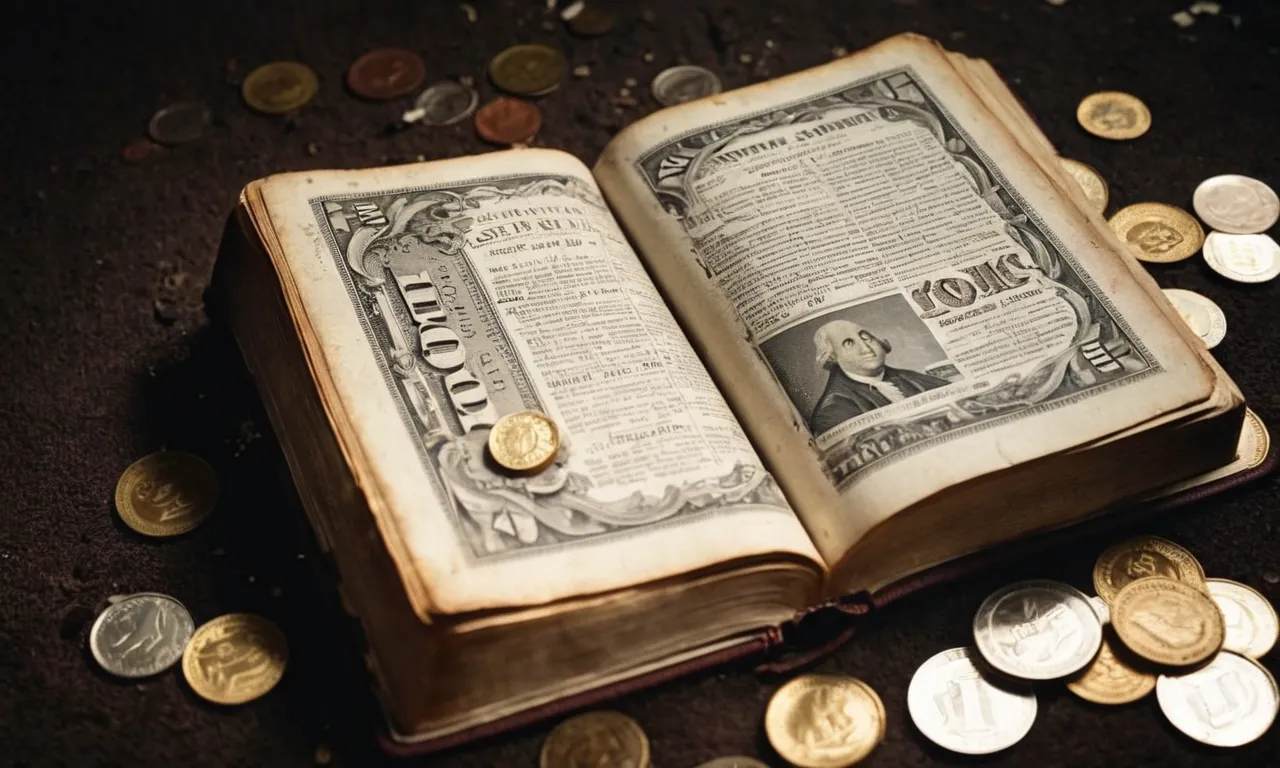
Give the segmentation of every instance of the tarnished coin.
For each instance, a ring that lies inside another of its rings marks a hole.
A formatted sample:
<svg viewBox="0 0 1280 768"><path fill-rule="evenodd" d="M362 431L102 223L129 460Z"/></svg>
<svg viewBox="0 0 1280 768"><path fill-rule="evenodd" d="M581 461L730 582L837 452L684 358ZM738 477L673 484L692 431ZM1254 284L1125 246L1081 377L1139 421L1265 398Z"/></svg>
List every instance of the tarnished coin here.
<svg viewBox="0 0 1280 768"><path fill-rule="evenodd" d="M954 648L935 655L922 664L914 674L908 689L908 710L915 725L930 740L942 747L962 754L989 754L1006 748L1021 740L1029 731L1037 714L1037 700L1030 687L998 686L982 675L974 664L968 648Z"/></svg>
<svg viewBox="0 0 1280 768"><path fill-rule="evenodd" d="M997 670L1017 678L1032 680L1058 679L1077 672L1087 666L1098 652L1102 635L1102 625L1087 596L1069 585L1052 580L1027 580L1008 585L991 594L979 607L973 620L975 644L987 662Z"/></svg>
<svg viewBox="0 0 1280 768"><path fill-rule="evenodd" d="M1095 590L1104 601L1111 603L1117 592L1132 581L1148 577L1159 576L1178 580L1197 588L1203 588L1205 580L1203 568L1190 552L1170 541L1155 536L1141 536L1128 539L1113 545L1103 552L1095 563L1092 577Z"/></svg>
<svg viewBox="0 0 1280 768"><path fill-rule="evenodd" d="M278 61L262 65L251 72L242 83L242 95L247 104L256 111L267 114L284 114L300 108L310 101L318 91L319 83L316 73L305 64L289 61Z"/></svg>
<svg viewBox="0 0 1280 768"><path fill-rule="evenodd" d="M151 536L173 536L192 530L203 522L213 510L218 494L217 478L210 466L199 457L182 451L161 451L141 458L126 468L116 486L115 505L123 521L136 532Z"/></svg>
<svg viewBox="0 0 1280 768"><path fill-rule="evenodd" d="M1119 638L1129 650L1154 663L1171 666L1188 666L1207 660L1221 649L1225 633L1223 617L1214 601L1199 588L1169 578L1151 577L1131 582L1117 593L1111 603L1112 626Z"/></svg>
<svg viewBox="0 0 1280 768"><path fill-rule="evenodd" d="M1090 665L1078 676L1066 683L1068 690L1085 700L1100 704L1115 705L1133 702L1145 697L1157 685L1155 676L1133 668L1117 655L1109 636L1111 632L1106 631L1098 654Z"/></svg>
<svg viewBox="0 0 1280 768"><path fill-rule="evenodd" d="M434 84L422 92L415 101L415 109L423 111L419 119L423 124L442 126L456 123L473 114L478 104L479 94L473 89L451 81Z"/></svg>
<svg viewBox="0 0 1280 768"><path fill-rule="evenodd" d="M655 99L664 106L672 106L708 96L721 92L721 82L715 74L704 68L692 65L682 65L668 68L656 75L651 83L651 91Z"/></svg>
<svg viewBox="0 0 1280 768"><path fill-rule="evenodd" d="M575 34L586 36L597 36L605 34L613 29L616 19L616 14L608 10L592 5L587 5L567 20L569 27Z"/></svg>
<svg viewBox="0 0 1280 768"><path fill-rule="evenodd" d="M559 447L559 434L555 423L544 414L534 411L525 411L503 416L491 428L488 440L489 451L495 462L506 469L519 472L537 472L547 467L553 462Z"/></svg>
<svg viewBox="0 0 1280 768"><path fill-rule="evenodd" d="M541 127L541 114L537 107L527 102L507 97L500 97L490 102L476 112L474 121L478 134L485 140L493 143L506 145L530 142Z"/></svg>
<svg viewBox="0 0 1280 768"><path fill-rule="evenodd" d="M1266 282L1280 275L1280 246L1269 236L1264 234L1244 235L1211 232L1204 242L1204 259L1213 270L1224 277L1238 282L1255 283Z"/></svg>
<svg viewBox="0 0 1280 768"><path fill-rule="evenodd" d="M208 107L202 103L184 102L168 106L156 112L151 119L148 126L148 133L157 143L172 146L193 141L202 136L211 119L211 113Z"/></svg>
<svg viewBox="0 0 1280 768"><path fill-rule="evenodd" d="M614 711L592 711L570 718L559 724L546 738L540 756L540 768L575 768L579 766L609 766L619 768L650 768L650 753L648 740L642 729L632 718Z"/></svg>
<svg viewBox="0 0 1280 768"><path fill-rule="evenodd" d="M109 605L98 617L91 628L89 640L91 652L100 666L109 673L125 678L137 678L157 674L168 669L183 656L183 651L192 634L194 625L191 615L179 601L166 595L155 593L139 593L128 596Z"/></svg>
<svg viewBox="0 0 1280 768"><path fill-rule="evenodd" d="M1085 163L1064 157L1059 157L1059 161L1062 166L1080 187L1091 206L1100 214L1104 212L1109 202L1109 189L1107 183L1098 171Z"/></svg>
<svg viewBox="0 0 1280 768"><path fill-rule="evenodd" d="M1208 349L1213 349L1224 339L1227 328L1225 315L1215 302L1200 294L1192 291L1180 289L1162 289L1165 295L1191 330L1203 340Z"/></svg>
<svg viewBox="0 0 1280 768"><path fill-rule="evenodd" d="M218 617L202 625L191 638L183 655L183 671L188 684L201 697L214 703L230 705L244 703L261 697L273 688L282 677L288 660L288 647L284 635L272 622L258 615L247 613L233 613Z"/></svg>
<svg viewBox="0 0 1280 768"><path fill-rule="evenodd" d="M1244 234L1254 234L1263 232L1275 224L1280 215L1280 199L1272 188L1260 181L1243 175L1220 175L1205 180L1196 189L1193 196L1193 206L1196 212L1212 229L1227 233Z"/></svg>
<svg viewBox="0 0 1280 768"><path fill-rule="evenodd" d="M1081 101L1077 109L1077 120L1084 129L1093 135L1112 140L1120 140L1137 138L1147 132L1152 122L1151 113L1145 104L1136 97L1124 92L1108 91L1091 94Z"/></svg>
<svg viewBox="0 0 1280 768"><path fill-rule="evenodd" d="M1110 622L1110 612L1108 604L1100 597L1095 595L1087 598L1098 617L1100 621L1104 626Z"/></svg>
<svg viewBox="0 0 1280 768"><path fill-rule="evenodd" d="M129 163L138 163L142 162L155 153L162 150L161 146L147 139L138 139L125 146L122 151L122 158Z"/></svg>
<svg viewBox="0 0 1280 768"><path fill-rule="evenodd" d="M771 698L765 717L765 730L771 744L781 757L799 768L834 768L851 765L865 758L883 738L886 727L886 715L881 699L871 687L857 678L819 675L802 675L781 686Z"/></svg>
<svg viewBox="0 0 1280 768"><path fill-rule="evenodd" d="M347 83L351 90L360 97L372 100L388 100L408 94L420 86L425 76L425 64L419 56L411 51L394 48L382 48L365 53L353 62L347 73Z"/></svg>
<svg viewBox="0 0 1280 768"><path fill-rule="evenodd" d="M556 89L565 75L566 63L563 55L557 48L540 44L523 44L509 47L498 54L489 62L489 75L497 87L512 94L531 96L544 95Z"/></svg>
<svg viewBox="0 0 1280 768"><path fill-rule="evenodd" d="M1273 723L1280 708L1280 690L1269 671L1253 660L1230 652L1221 652L1204 668L1182 675L1160 675L1156 688L1157 700L1163 713L1176 728L1200 743L1221 747L1236 747L1252 742L1267 732Z"/></svg>
<svg viewBox="0 0 1280 768"><path fill-rule="evenodd" d="M699 765L695 768L770 768L766 764L753 758L742 756L727 756L717 758Z"/></svg>
<svg viewBox="0 0 1280 768"><path fill-rule="evenodd" d="M1206 581L1208 592L1221 611L1225 627L1223 649L1256 659L1261 657L1271 650L1280 635L1280 619L1271 603L1261 593L1246 585L1226 579L1211 578Z"/></svg>
<svg viewBox="0 0 1280 768"><path fill-rule="evenodd" d="M1140 203L1124 207L1115 213L1108 222L1111 228L1128 247L1131 253L1141 261L1156 263L1169 263L1183 260L1192 256L1201 248L1205 241L1204 233L1197 220L1189 214L1177 207L1161 203Z"/></svg>
<svg viewBox="0 0 1280 768"><path fill-rule="evenodd" d="M1253 449L1248 456L1248 463L1246 469L1253 468L1263 463L1269 454L1270 446L1269 431L1258 415L1250 409L1246 408L1243 430L1249 432L1247 445Z"/></svg>

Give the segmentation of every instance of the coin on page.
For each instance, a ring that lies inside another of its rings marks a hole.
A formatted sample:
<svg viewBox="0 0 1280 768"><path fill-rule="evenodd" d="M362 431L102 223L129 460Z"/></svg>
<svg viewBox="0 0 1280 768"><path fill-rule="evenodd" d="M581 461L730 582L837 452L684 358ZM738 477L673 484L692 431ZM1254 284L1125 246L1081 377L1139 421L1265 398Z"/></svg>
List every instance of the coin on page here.
<svg viewBox="0 0 1280 768"><path fill-rule="evenodd" d="M1225 632L1223 616L1215 602L1201 588L1163 577L1152 577L1131 582L1117 593L1111 603L1112 626L1119 638L1127 648L1148 661L1169 666L1190 666L1209 659L1222 648Z"/></svg>
<svg viewBox="0 0 1280 768"><path fill-rule="evenodd" d="M559 432L554 422L547 415L534 411L524 411L503 416L492 427L487 441L491 457L503 468L517 472L538 472L550 465L554 460L559 448Z"/></svg>
<svg viewBox="0 0 1280 768"><path fill-rule="evenodd" d="M1186 212L1174 206L1161 203L1138 203L1123 208L1112 215L1108 222L1112 230L1126 245L1135 258L1149 263L1169 263L1184 260L1194 255L1204 244L1205 236L1197 220Z"/></svg>
<svg viewBox="0 0 1280 768"><path fill-rule="evenodd" d="M1196 212L1212 229L1226 233L1243 234L1254 234L1263 232L1275 224L1280 215L1280 198L1270 186L1258 180L1242 175L1229 174L1212 177L1202 182L1193 193L1193 206Z"/></svg>
<svg viewBox="0 0 1280 768"><path fill-rule="evenodd" d="M989 754L1008 748L1022 739L1033 725L1037 712L1037 700L1031 687L1005 681L995 682L976 667L969 648L953 648L932 656L917 669L909 685L907 695L909 715L921 733L941 747L963 754Z"/></svg>
<svg viewBox="0 0 1280 768"><path fill-rule="evenodd" d="M1226 631L1223 649L1253 658L1260 658L1270 651L1280 635L1280 619L1271 603L1261 593L1246 585L1232 580L1213 578L1206 581L1208 592L1221 611Z"/></svg>
<svg viewBox="0 0 1280 768"><path fill-rule="evenodd" d="M90 631L90 649L94 658L104 670L119 677L134 678L149 676L165 671L182 658L184 649L192 634L194 626L191 615L181 603L172 597L157 593L136 593L111 603L97 618Z"/></svg>
<svg viewBox="0 0 1280 768"><path fill-rule="evenodd" d="M1047 680L1063 678L1084 669L1097 654L1102 640L1102 624L1086 595L1065 583L1037 579L1014 583L992 593L978 608L973 621L975 643L985 660L998 671L1025 680Z"/></svg>
<svg viewBox="0 0 1280 768"><path fill-rule="evenodd" d="M1179 580L1199 588L1203 587L1205 580L1203 568L1191 553L1173 542L1154 536L1140 536L1124 540L1113 545L1103 552L1095 563L1092 577L1095 590L1101 598L1109 603L1118 591L1132 581L1153 576L1162 576Z"/></svg>
<svg viewBox="0 0 1280 768"><path fill-rule="evenodd" d="M886 728L886 713L880 698L870 686L857 678L825 675L802 675L781 686L771 699L765 715L765 730L771 744L779 755L798 768L834 768L851 765L864 759L882 741Z"/></svg>
<svg viewBox="0 0 1280 768"><path fill-rule="evenodd" d="M1255 660L1229 652L1221 652L1206 666L1183 675L1160 675L1156 687L1157 701L1166 718L1179 730L1196 741L1218 747L1238 747L1256 740L1270 729L1280 708L1280 691L1272 674Z"/></svg>
<svg viewBox="0 0 1280 768"><path fill-rule="evenodd" d="M610 766L614 768L650 768L649 742L643 730L633 719L621 713L612 711L592 711L565 720L552 730L544 743L540 756L540 768L570 768L574 766Z"/></svg>

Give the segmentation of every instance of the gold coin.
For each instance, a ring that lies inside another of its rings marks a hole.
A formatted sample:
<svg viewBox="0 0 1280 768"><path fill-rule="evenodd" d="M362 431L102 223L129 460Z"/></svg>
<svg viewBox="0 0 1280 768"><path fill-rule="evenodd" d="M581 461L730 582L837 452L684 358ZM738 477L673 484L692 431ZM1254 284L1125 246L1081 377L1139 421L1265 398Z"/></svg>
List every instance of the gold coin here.
<svg viewBox="0 0 1280 768"><path fill-rule="evenodd" d="M554 422L544 414L532 410L505 415L491 429L488 440L488 445L491 456L499 465L509 470L520 472L538 472L550 465L554 460L559 447L558 431Z"/></svg>
<svg viewBox="0 0 1280 768"><path fill-rule="evenodd" d="M1095 136L1115 140L1133 139L1145 134L1150 128L1152 120L1150 111L1142 101L1129 94L1116 91L1093 93L1082 100L1077 109L1077 120L1084 129Z"/></svg>
<svg viewBox="0 0 1280 768"><path fill-rule="evenodd" d="M1112 643L1112 630L1104 631L1103 640L1099 652L1092 663L1079 675L1065 684L1068 690L1085 700L1103 705L1115 705L1133 702L1143 698L1155 688L1156 676L1136 669L1118 655Z"/></svg>
<svg viewBox="0 0 1280 768"><path fill-rule="evenodd" d="M1178 580L1200 589L1204 588L1205 578L1203 568L1189 551L1170 541L1155 536L1141 536L1122 541L1106 549L1094 564L1093 583L1097 594L1110 605L1118 591L1132 581L1157 576Z"/></svg>
<svg viewBox="0 0 1280 768"><path fill-rule="evenodd" d="M1207 660L1222 648L1225 635L1224 619L1217 605L1209 595L1201 589L1176 580L1160 577L1150 577L1131 582L1116 594L1111 604L1111 618L1116 634L1128 649L1150 661L1167 666L1188 666Z"/></svg>
<svg viewBox="0 0 1280 768"><path fill-rule="evenodd" d="M613 768L650 768L649 744L645 733L632 718L614 711L593 711L573 717L559 724L546 738L540 756L540 768L575 768L579 766L609 766Z"/></svg>
<svg viewBox="0 0 1280 768"><path fill-rule="evenodd" d="M1250 409L1246 407L1244 429L1252 432L1254 450L1253 455L1249 457L1246 469L1250 469L1259 466L1268 456L1270 448L1270 439L1268 429L1257 414Z"/></svg>
<svg viewBox="0 0 1280 768"><path fill-rule="evenodd" d="M1188 213L1177 207L1161 203L1140 203L1125 207L1115 213L1108 222L1112 230L1128 247L1133 256L1141 261L1157 263L1169 263L1183 260L1192 256L1203 246L1205 238L1204 233L1198 221Z"/></svg>
<svg viewBox="0 0 1280 768"><path fill-rule="evenodd" d="M241 704L263 696L277 684L283 675L288 657L288 649L285 637L275 624L260 616L248 613L234 613L217 617L198 628L187 644L183 656L183 673L190 687L204 699L219 704Z"/></svg>
<svg viewBox="0 0 1280 768"><path fill-rule="evenodd" d="M870 686L857 678L817 675L802 675L783 685L771 698L765 717L765 728L769 741L781 757L799 768L834 768L851 765L865 758L882 741L886 728L885 710L880 698Z"/></svg>
<svg viewBox="0 0 1280 768"><path fill-rule="evenodd" d="M1104 212L1109 201L1109 191L1107 183L1098 171L1087 164L1060 156L1059 161L1061 165L1080 187L1090 205L1100 214Z"/></svg>
<svg viewBox="0 0 1280 768"><path fill-rule="evenodd" d="M316 73L305 64L289 61L276 61L257 67L244 79L242 86L242 97L252 109L265 114L283 114L300 108L310 101L317 93L319 85Z"/></svg>
<svg viewBox="0 0 1280 768"><path fill-rule="evenodd" d="M558 49L543 44L523 44L509 47L498 54L491 60L489 67L490 78L500 89L517 95L536 96L547 94L556 89L564 75L566 67L565 58Z"/></svg>
<svg viewBox="0 0 1280 768"><path fill-rule="evenodd" d="M141 458L129 466L118 481L115 492L115 505L122 520L135 531L150 536L176 536L198 527L212 513L218 494L218 482L213 469L200 457L181 451L161 451Z"/></svg>

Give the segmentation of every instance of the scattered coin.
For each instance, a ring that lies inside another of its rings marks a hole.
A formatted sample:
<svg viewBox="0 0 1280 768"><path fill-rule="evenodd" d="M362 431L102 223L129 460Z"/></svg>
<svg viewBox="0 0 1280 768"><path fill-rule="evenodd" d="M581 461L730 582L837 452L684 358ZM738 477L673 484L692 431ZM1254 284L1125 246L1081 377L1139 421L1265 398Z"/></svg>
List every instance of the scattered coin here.
<svg viewBox="0 0 1280 768"><path fill-rule="evenodd" d="M498 54L490 61L489 74L495 85L505 91L518 95L537 96L549 93L557 88L566 71L566 63L563 54L557 49L543 44L523 44L509 47Z"/></svg>
<svg viewBox="0 0 1280 768"><path fill-rule="evenodd" d="M613 12L591 5L586 5L583 9L569 19L568 23L570 30L576 34L584 36L597 36L605 34L612 30L616 20L616 16Z"/></svg>
<svg viewBox="0 0 1280 768"><path fill-rule="evenodd" d="M1161 203L1140 203L1128 206L1116 212L1109 220L1110 227L1126 244L1133 255L1141 261L1156 263L1169 263L1183 260L1195 254L1205 242L1205 236L1197 220L1189 214L1177 207Z"/></svg>
<svg viewBox="0 0 1280 768"><path fill-rule="evenodd" d="M1156 676L1135 669L1118 656L1107 631L1104 637L1098 654L1091 664L1077 677L1065 683L1068 690L1085 700L1098 704L1113 705L1129 703L1143 698L1155 688Z"/></svg>
<svg viewBox="0 0 1280 768"><path fill-rule="evenodd" d="M1171 666L1188 666L1207 660L1221 649L1225 633L1223 617L1215 602L1201 589L1182 582L1157 576L1131 582L1117 593L1111 603L1112 626L1120 639L1129 650L1154 663Z"/></svg>
<svg viewBox="0 0 1280 768"><path fill-rule="evenodd" d="M885 710L880 698L870 686L857 678L819 675L802 675L781 686L770 700L765 717L765 730L771 744L781 757L799 768L826 768L852 765L866 757L882 740L886 727Z"/></svg>
<svg viewBox="0 0 1280 768"><path fill-rule="evenodd" d="M151 119L148 126L148 134L159 144L173 146L194 141L202 136L211 119L210 109L204 104L192 102L182 102L165 107L156 112Z"/></svg>
<svg viewBox="0 0 1280 768"><path fill-rule="evenodd" d="M998 686L980 672L973 662L969 648L953 648L930 657L914 673L908 689L908 710L913 722L924 735L939 746L964 754L989 754L1012 746L1029 732L1037 714L1037 699L1029 687Z"/></svg>
<svg viewBox="0 0 1280 768"><path fill-rule="evenodd" d="M106 671L119 677L136 678L154 675L167 670L183 657L183 651L192 634L194 625L191 615L179 601L166 595L155 593L137 593L112 603L98 616L90 631L90 649L96 661Z"/></svg>
<svg viewBox="0 0 1280 768"><path fill-rule="evenodd" d="M632 718L614 711L592 711L570 718L559 724L546 738L540 756L540 768L566 768L570 766L609 766L619 768L650 768L650 753L648 740L642 729Z"/></svg>
<svg viewBox="0 0 1280 768"><path fill-rule="evenodd" d="M979 607L973 620L975 644L987 662L997 670L1017 678L1032 680L1058 679L1077 672L1089 664L1098 652L1102 634L1101 622L1084 594L1067 584L1048 580L1027 580L1008 585L991 594Z"/></svg>
<svg viewBox="0 0 1280 768"><path fill-rule="evenodd" d="M125 146L122 151L122 158L129 163L138 163L143 161L154 153L162 149L158 144L146 139L138 139Z"/></svg>
<svg viewBox="0 0 1280 768"><path fill-rule="evenodd" d="M672 106L719 93L722 87L719 78L712 72L702 67L691 65L682 65L668 68L656 75L651 84L651 91L655 99L664 106Z"/></svg>
<svg viewBox="0 0 1280 768"><path fill-rule="evenodd" d="M1270 451L1270 438L1267 428L1258 415L1250 409L1246 407L1244 429L1251 432L1251 444L1253 451L1246 468L1253 468L1263 463Z"/></svg>
<svg viewBox="0 0 1280 768"><path fill-rule="evenodd" d="M1280 635L1280 618L1267 598L1249 586L1231 580L1214 578L1206 581L1208 592L1221 611L1226 632L1222 649L1257 659L1271 650Z"/></svg>
<svg viewBox="0 0 1280 768"><path fill-rule="evenodd" d="M1060 156L1059 161L1062 166L1080 187L1091 206L1100 214L1104 213L1109 201L1109 191L1107 183L1098 171L1085 163Z"/></svg>
<svg viewBox="0 0 1280 768"><path fill-rule="evenodd" d="M1136 97L1123 92L1109 91L1091 94L1082 100L1077 109L1077 120L1084 129L1095 136L1115 140L1133 139L1145 134L1150 128L1152 120L1150 111L1144 103Z"/></svg>
<svg viewBox="0 0 1280 768"><path fill-rule="evenodd" d="M474 120L477 131L484 140L497 144L508 144L527 143L536 135L541 126L541 114L535 105L517 99L500 97L490 102L476 112Z"/></svg>
<svg viewBox="0 0 1280 768"><path fill-rule="evenodd" d="M1269 281L1280 274L1280 246L1269 236L1264 234L1244 235L1213 232L1206 239L1204 245L1204 259L1214 271L1226 278L1240 282L1256 283Z"/></svg>
<svg viewBox="0 0 1280 768"><path fill-rule="evenodd" d="M160 451L137 460L125 470L116 486L115 503L122 520L135 531L150 536L173 536L192 530L203 522L213 510L218 494L217 478L210 466L199 457L182 451Z"/></svg>
<svg viewBox="0 0 1280 768"><path fill-rule="evenodd" d="M537 472L549 466L554 459L559 447L559 436L555 423L544 414L534 411L524 411L504 416L497 421L491 429L488 440L489 453L499 465L509 470L520 472Z"/></svg>
<svg viewBox="0 0 1280 768"><path fill-rule="evenodd" d="M1280 215L1280 199L1272 188L1260 181L1243 175L1220 175L1205 180L1196 189L1193 196L1193 206L1197 214L1212 228L1221 232L1239 234L1254 234L1263 232L1275 224Z"/></svg>
<svg viewBox="0 0 1280 768"><path fill-rule="evenodd" d="M1229 652L1218 654L1208 666L1183 675L1160 675L1156 689L1157 699L1162 712L1176 728L1197 741L1217 747L1236 747L1252 742L1267 732L1273 723L1280 705L1280 692L1271 673L1254 660Z"/></svg>
<svg viewBox="0 0 1280 768"><path fill-rule="evenodd" d="M347 84L356 95L371 100L388 100L408 94L420 86L425 76L425 64L417 54L411 51L394 48L382 48L365 53L353 62L347 73Z"/></svg>
<svg viewBox="0 0 1280 768"><path fill-rule="evenodd" d="M318 77L312 69L304 64L290 61L278 61L262 65L251 72L242 83L242 95L247 104L256 111L267 114L284 114L300 108L310 101L316 94L319 86Z"/></svg>
<svg viewBox="0 0 1280 768"><path fill-rule="evenodd" d="M1106 602L1100 597L1095 595L1089 597L1088 600L1098 617L1100 622L1104 625L1110 623L1110 611Z"/></svg>
<svg viewBox="0 0 1280 768"><path fill-rule="evenodd" d="M1113 545L1102 553L1095 564L1092 577L1095 590L1102 599L1110 604L1118 591L1134 580L1155 576L1161 576L1181 581L1201 589L1205 581L1203 569L1191 553L1173 542L1155 536L1141 536L1128 539Z"/></svg>
<svg viewBox="0 0 1280 768"><path fill-rule="evenodd" d="M479 96L475 90L452 81L445 81L431 86L421 93L415 101L415 109L422 110L420 121L428 125L442 126L457 123L473 114L478 104Z"/></svg>
<svg viewBox="0 0 1280 768"><path fill-rule="evenodd" d="M1213 349L1224 339L1227 327L1225 315L1215 302L1200 294L1192 291L1180 289L1163 289L1164 294L1193 332L1202 339L1208 349Z"/></svg>
<svg viewBox="0 0 1280 768"><path fill-rule="evenodd" d="M753 758L742 756L727 756L713 759L698 766L695 768L770 768L766 764Z"/></svg>
<svg viewBox="0 0 1280 768"><path fill-rule="evenodd" d="M284 636L275 624L260 616L248 613L234 613L220 616L202 625L191 638L183 655L183 671L188 684L201 697L214 703L230 705L244 703L263 696L277 684L283 675L288 660L288 647Z"/></svg>

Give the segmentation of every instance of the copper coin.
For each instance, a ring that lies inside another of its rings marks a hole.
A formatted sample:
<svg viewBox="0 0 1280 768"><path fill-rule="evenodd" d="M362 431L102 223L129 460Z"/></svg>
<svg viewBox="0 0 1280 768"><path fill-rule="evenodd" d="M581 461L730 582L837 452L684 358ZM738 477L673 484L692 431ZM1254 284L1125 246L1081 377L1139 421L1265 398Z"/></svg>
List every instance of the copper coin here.
<svg viewBox="0 0 1280 768"><path fill-rule="evenodd" d="M357 59L348 70L347 83L352 91L363 98L374 100L387 100L406 95L419 87L425 76L425 65L421 58L411 51L393 48L383 48L368 52Z"/></svg>
<svg viewBox="0 0 1280 768"><path fill-rule="evenodd" d="M490 102L475 113L475 126L481 138L492 143L505 145L528 142L536 135L541 126L541 116L537 106L514 98L500 97Z"/></svg>
<svg viewBox="0 0 1280 768"><path fill-rule="evenodd" d="M138 163L143 161L162 148L159 145L147 139L138 139L125 146L122 151L122 158L129 163Z"/></svg>

